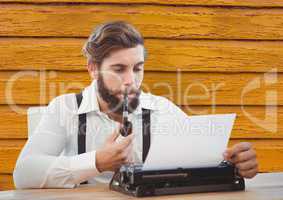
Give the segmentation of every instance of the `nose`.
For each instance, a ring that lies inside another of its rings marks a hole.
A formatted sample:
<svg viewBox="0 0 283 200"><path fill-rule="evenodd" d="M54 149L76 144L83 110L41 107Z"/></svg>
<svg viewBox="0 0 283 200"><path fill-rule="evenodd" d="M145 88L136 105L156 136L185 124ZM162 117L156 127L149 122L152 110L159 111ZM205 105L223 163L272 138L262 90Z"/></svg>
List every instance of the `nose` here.
<svg viewBox="0 0 283 200"><path fill-rule="evenodd" d="M124 81L123 79L124 83L125 88L126 87L133 86L133 85L135 81L135 73L134 75L133 71L130 70L126 72L124 76Z"/></svg>

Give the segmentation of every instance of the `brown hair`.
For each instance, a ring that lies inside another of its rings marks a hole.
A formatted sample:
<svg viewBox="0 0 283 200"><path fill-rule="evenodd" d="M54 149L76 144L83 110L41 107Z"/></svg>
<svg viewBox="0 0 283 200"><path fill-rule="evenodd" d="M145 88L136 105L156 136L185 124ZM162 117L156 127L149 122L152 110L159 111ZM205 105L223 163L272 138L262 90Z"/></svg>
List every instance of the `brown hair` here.
<svg viewBox="0 0 283 200"><path fill-rule="evenodd" d="M131 48L135 47L140 44L144 46L144 42L143 38L139 32L130 24L122 21L112 21L114 22L109 22L102 24L96 28L93 32L89 37L83 48L83 53L88 58L88 62L92 62L100 66L104 59L108 56L114 51L119 50L125 48ZM146 51L144 47L144 55L146 59Z"/></svg>

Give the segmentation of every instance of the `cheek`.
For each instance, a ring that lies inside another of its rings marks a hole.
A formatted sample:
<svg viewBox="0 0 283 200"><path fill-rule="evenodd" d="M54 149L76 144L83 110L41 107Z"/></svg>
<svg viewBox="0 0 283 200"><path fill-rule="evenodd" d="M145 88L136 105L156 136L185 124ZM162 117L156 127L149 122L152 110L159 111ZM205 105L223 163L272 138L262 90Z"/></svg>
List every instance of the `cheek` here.
<svg viewBox="0 0 283 200"><path fill-rule="evenodd" d="M141 73L137 73L135 78L135 82L138 89L141 85L143 80L144 74L143 72L139 72Z"/></svg>
<svg viewBox="0 0 283 200"><path fill-rule="evenodd" d="M108 73L107 71L104 75L103 79L105 83L106 84L110 86L110 85L113 86L112 88L118 87L117 88L122 85L123 81L122 82L122 77L110 71Z"/></svg>
<svg viewBox="0 0 283 200"><path fill-rule="evenodd" d="M121 85L123 82L123 81L122 77L116 74L112 74L108 75L107 79L111 82L117 85Z"/></svg>
<svg viewBox="0 0 283 200"><path fill-rule="evenodd" d="M121 79L114 75L115 76L110 75L108 76L105 78L104 77L104 82L107 86L107 87L113 91L119 91L121 87L122 83Z"/></svg>

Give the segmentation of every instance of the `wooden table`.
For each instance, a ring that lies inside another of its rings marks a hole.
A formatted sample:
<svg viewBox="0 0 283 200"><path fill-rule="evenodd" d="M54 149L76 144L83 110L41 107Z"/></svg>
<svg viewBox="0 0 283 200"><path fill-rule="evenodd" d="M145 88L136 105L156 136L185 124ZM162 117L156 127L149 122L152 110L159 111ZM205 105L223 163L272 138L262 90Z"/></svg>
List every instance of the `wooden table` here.
<svg viewBox="0 0 283 200"><path fill-rule="evenodd" d="M142 199L161 199L184 200L188 199L208 200L212 199L221 200L246 200L283 200L283 173L262 173L264 174L259 174L254 178L250 180L246 180L246 191L228 192L206 193L200 193L180 195L161 196L155 197L148 197ZM130 197L113 191L109 191L108 185L86 185L73 189L44 189L22 190L16 190L6 191L0 192L0 199L3 200L102 200L111 200L117 200L134 199L134 197Z"/></svg>

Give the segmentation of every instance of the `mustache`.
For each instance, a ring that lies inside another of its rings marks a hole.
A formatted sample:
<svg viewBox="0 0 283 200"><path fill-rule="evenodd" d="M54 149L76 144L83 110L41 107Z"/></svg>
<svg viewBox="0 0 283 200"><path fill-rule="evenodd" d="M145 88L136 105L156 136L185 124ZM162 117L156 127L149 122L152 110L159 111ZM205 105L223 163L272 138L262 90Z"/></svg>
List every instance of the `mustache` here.
<svg viewBox="0 0 283 200"><path fill-rule="evenodd" d="M139 89L128 89L127 92L128 95L137 95L142 91ZM125 91L120 90L118 91L111 91L111 94L114 95L124 95Z"/></svg>

